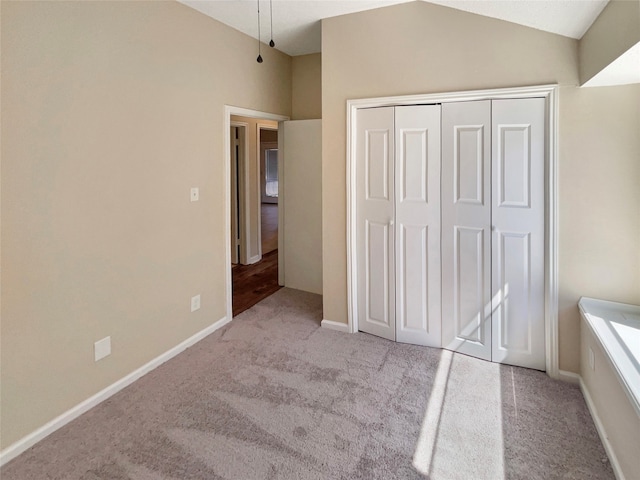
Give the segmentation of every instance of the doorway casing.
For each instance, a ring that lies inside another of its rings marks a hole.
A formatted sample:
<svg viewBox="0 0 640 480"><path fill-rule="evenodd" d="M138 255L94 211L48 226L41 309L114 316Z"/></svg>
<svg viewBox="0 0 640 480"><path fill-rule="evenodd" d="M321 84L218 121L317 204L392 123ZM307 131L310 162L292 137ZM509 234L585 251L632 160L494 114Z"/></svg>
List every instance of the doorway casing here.
<svg viewBox="0 0 640 480"><path fill-rule="evenodd" d="M236 187L231 189L230 196L231 213L236 215L236 236L235 240L238 244L237 263L244 264L248 263L249 255L247 233L250 230L249 217L246 212L247 208L245 204L249 195L245 194L249 190L248 177L245 172L245 159L249 150L249 139L247 133L248 124L244 122L231 121L231 128L237 128L239 138L235 139L239 147L236 151L237 158L230 158L230 163L237 159L237 166L231 169L231 183L235 183ZM232 217L231 222L232 235L234 232L234 220ZM231 198L235 192L237 196L237 200ZM235 258L232 252L232 260Z"/></svg>
<svg viewBox="0 0 640 480"><path fill-rule="evenodd" d="M226 270L226 315L229 320L233 317L232 304L232 288L231 247L230 241L231 235L231 147L230 140L231 116L234 115L254 118L261 120L278 121L278 137L279 149L282 150L283 128L282 122L289 120L289 116L268 113L229 105L224 105L223 127L224 151L223 156L224 160L224 199L225 217L224 228L225 248ZM278 254L278 262L279 284L284 285L284 255ZM278 211L278 222L280 232L284 221L284 212L281 207ZM284 178L280 177L278 188L279 199L282 199ZM282 235L278 235L278 246L279 250L284 248ZM281 163L284 155L278 155L278 171L283 172ZM259 173L259 155L257 159L252 159L248 161L256 161ZM261 197L258 195L258 202Z"/></svg>
<svg viewBox="0 0 640 480"><path fill-rule="evenodd" d="M549 376L575 382L575 375L559 370L558 334L558 179L557 157L558 153L558 85L553 85L536 86L430 94L347 100L347 141L346 164L347 204L347 269L348 331L354 333L358 331L357 278L356 233L356 122L358 109L394 106L428 104L499 99L528 98L546 98L545 117L545 244L545 357L546 371Z"/></svg>

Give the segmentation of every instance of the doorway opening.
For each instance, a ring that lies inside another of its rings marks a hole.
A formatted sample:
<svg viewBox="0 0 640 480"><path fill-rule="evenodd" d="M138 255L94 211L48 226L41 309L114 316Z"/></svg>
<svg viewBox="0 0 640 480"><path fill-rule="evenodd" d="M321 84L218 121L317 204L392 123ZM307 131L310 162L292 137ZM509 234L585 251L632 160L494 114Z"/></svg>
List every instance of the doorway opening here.
<svg viewBox="0 0 640 480"><path fill-rule="evenodd" d="M261 246L261 251L263 256L278 250L278 229L279 189L278 150L278 131L270 128L259 128L259 135L260 163L260 218L261 224L260 228Z"/></svg>
<svg viewBox="0 0 640 480"><path fill-rule="evenodd" d="M228 144L225 150L227 157L226 197L228 204L228 221L226 227L228 241L227 304L227 317L235 316L259 302L279 289L283 283L279 278L279 273L282 269L282 252L278 247L282 242L280 236L283 214L278 207L282 189L282 181L280 177L279 130L285 117L232 107L225 107L225 127Z"/></svg>

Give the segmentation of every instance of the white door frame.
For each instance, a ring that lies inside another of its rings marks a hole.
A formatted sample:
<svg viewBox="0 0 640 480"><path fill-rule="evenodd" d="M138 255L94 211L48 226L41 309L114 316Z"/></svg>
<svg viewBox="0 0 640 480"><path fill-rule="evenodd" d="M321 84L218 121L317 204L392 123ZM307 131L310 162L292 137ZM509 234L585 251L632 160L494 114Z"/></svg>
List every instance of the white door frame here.
<svg viewBox="0 0 640 480"><path fill-rule="evenodd" d="M231 245L229 240L231 236L231 150L230 139L231 115L250 117L258 119L279 121L278 134L279 139L283 132L283 121L289 120L288 116L275 114L239 107L229 105L225 105L223 115L223 139L224 177L223 181L224 187L224 200L225 216L224 227L226 270L226 315L229 320L233 317L232 310L232 279L231 256ZM284 268L281 262L284 256L280 251L278 256L279 262L278 268L279 272L283 272ZM279 215L279 232L282 231L282 223L284 219L284 215ZM282 192L282 188L279 184L279 196Z"/></svg>
<svg viewBox="0 0 640 480"><path fill-rule="evenodd" d="M237 207L238 211L239 247L239 264L247 264L250 257L248 237L250 230L250 217L247 213L247 208L249 196L249 190L247 168L247 158L249 150L249 146L248 123L245 122L231 121L231 127L236 127L243 130L239 140L243 143L238 163L240 167L236 173L238 176L238 184L241 188L238 189L238 195L239 199ZM229 163L232 161L230 157Z"/></svg>
<svg viewBox="0 0 640 480"><path fill-rule="evenodd" d="M348 330L353 333L358 331L357 318L357 272L355 207L356 203L356 151L356 122L358 109L390 106L500 99L541 97L546 98L545 125L545 361L546 371L551 378L570 377L559 370L558 349L558 182L558 168L557 164L558 150L558 85L542 85L536 86L457 92L347 100L347 137L346 168L347 200L347 262Z"/></svg>

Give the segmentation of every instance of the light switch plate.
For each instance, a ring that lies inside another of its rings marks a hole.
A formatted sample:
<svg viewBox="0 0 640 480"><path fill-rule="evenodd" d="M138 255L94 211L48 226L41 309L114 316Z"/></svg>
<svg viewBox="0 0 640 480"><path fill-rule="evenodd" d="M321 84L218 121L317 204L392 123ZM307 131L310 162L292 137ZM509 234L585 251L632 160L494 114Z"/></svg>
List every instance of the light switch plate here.
<svg viewBox="0 0 640 480"><path fill-rule="evenodd" d="M111 354L111 340L110 335L94 343L94 357L96 362L102 359Z"/></svg>
<svg viewBox="0 0 640 480"><path fill-rule="evenodd" d="M199 200L199 188L197 187L192 187L190 192L190 196L191 202L194 202Z"/></svg>
<svg viewBox="0 0 640 480"><path fill-rule="evenodd" d="M197 295L191 298L191 312L193 312L200 309L200 302L201 304L200 294Z"/></svg>

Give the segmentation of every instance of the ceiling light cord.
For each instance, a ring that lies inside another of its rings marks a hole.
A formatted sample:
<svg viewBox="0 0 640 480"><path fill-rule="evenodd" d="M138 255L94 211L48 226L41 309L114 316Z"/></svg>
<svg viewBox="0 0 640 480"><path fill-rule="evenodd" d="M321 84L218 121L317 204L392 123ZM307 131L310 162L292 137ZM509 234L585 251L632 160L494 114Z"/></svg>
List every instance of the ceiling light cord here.
<svg viewBox="0 0 640 480"><path fill-rule="evenodd" d="M260 0L257 0L258 23L258 55L257 59L256 59L258 63L263 63L263 59L261 55L261 42L260 21Z"/></svg>
<svg viewBox="0 0 640 480"><path fill-rule="evenodd" d="M271 40L270 38L269 46L273 48L274 46L275 48L275 43L273 39L273 17L272 4L272 0L270 0L270 30L271 28L270 34Z"/></svg>

